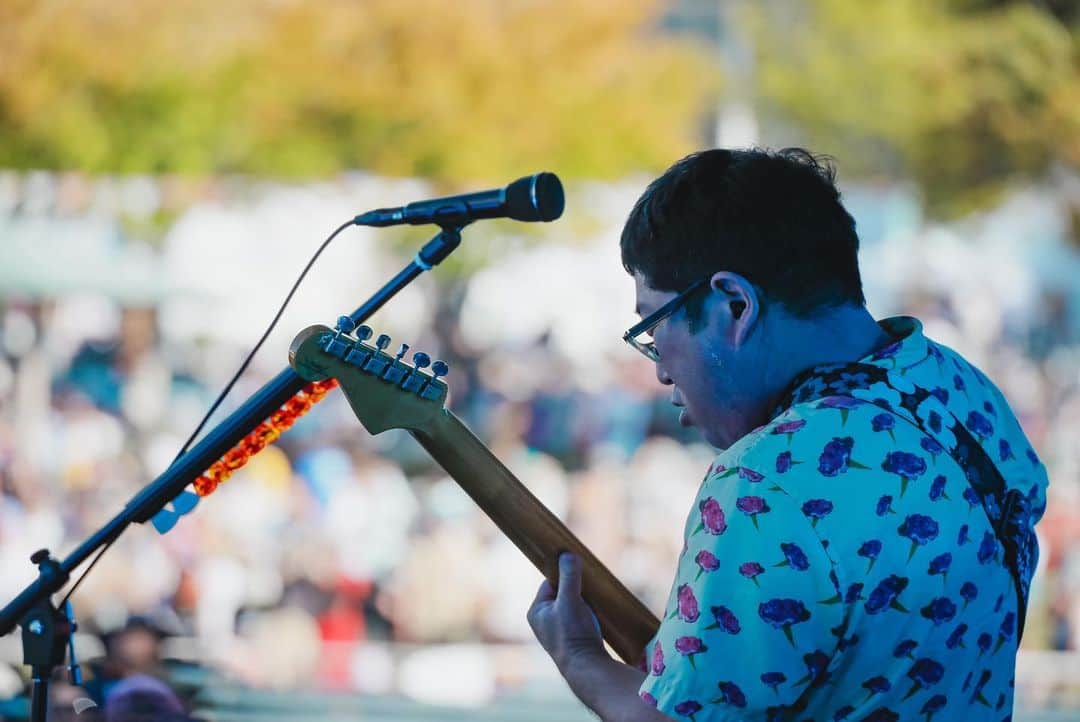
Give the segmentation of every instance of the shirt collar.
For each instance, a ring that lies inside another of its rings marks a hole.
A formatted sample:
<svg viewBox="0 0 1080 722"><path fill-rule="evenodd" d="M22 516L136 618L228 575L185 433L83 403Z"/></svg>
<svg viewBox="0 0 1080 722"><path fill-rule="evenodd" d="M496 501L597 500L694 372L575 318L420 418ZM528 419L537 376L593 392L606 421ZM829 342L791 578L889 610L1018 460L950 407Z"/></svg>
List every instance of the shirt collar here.
<svg viewBox="0 0 1080 722"><path fill-rule="evenodd" d="M895 339L856 361L823 364L811 367L798 374L780 396L780 400L770 417L771 421L793 405L808 402L830 395L835 389L823 380L826 375L836 373L852 364L866 364L882 368L887 372L901 372L923 361L933 350L923 333L922 323L916 318L909 316L895 316L879 320L878 325Z"/></svg>

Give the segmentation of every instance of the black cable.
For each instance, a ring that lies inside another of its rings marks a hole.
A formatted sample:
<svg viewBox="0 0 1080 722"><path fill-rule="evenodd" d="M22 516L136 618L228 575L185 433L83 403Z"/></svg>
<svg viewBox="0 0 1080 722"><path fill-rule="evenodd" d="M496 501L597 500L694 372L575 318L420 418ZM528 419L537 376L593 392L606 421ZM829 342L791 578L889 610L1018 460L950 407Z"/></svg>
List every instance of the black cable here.
<svg viewBox="0 0 1080 722"><path fill-rule="evenodd" d="M211 406L209 410L180 450L173 463L183 456L248 366L276 325L299 286L313 265L332 240L342 231L355 222L351 219L334 230L319 247L300 274L267 329L248 355L234 375Z"/></svg>
<svg viewBox="0 0 1080 722"><path fill-rule="evenodd" d="M275 327L299 286L322 253L340 232L354 224L354 220L350 219L335 230L323 241L300 273L268 327L237 370L183 446L172 463L175 464L187 451L209 420L247 368L254 357ZM115 538L102 547L91 562L74 583L64 597L60 607L68 600L90 571L113 544Z"/></svg>

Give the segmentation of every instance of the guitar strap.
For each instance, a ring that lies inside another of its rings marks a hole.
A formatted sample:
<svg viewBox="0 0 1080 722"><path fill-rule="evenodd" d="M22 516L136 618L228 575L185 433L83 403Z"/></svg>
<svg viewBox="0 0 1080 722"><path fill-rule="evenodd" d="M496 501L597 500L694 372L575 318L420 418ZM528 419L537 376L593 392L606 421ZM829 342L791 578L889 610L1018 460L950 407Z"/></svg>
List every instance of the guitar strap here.
<svg viewBox="0 0 1080 722"><path fill-rule="evenodd" d="M928 438L931 445L936 443L953 458L963 470L970 486L987 516L997 539L1004 551L1004 562L1014 581L1018 610L1017 639L1018 645L1023 633L1028 599L1028 584L1038 559L1037 541L1030 524L1032 499L1017 489L1009 489L999 469L975 437L945 406L949 393L944 389L927 390L879 366L856 362L848 364L817 366L797 377L772 417L794 404L826 396L846 396L864 403L871 403L915 426ZM855 392L872 391L879 383L900 397L899 408L880 396L872 399L856 396Z"/></svg>

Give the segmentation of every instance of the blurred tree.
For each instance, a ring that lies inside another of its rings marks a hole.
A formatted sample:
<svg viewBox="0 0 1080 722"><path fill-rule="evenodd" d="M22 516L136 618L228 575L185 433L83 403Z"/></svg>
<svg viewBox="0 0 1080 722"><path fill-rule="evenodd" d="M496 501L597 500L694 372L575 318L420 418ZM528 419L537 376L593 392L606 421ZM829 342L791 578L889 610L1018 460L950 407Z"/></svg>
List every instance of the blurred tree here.
<svg viewBox="0 0 1080 722"><path fill-rule="evenodd" d="M348 168L458 180L500 179L545 167L572 176L608 177L638 169L659 169L700 144L698 119L717 88L715 64L703 52L655 33L658 3L641 0L471 0L465 4L435 0L328 0L316 4L300 0L185 0L165 4L151 0L0 0L0 165L19 168L76 168L94 172L234 172L294 176L324 175Z"/></svg>
<svg viewBox="0 0 1080 722"><path fill-rule="evenodd" d="M845 0L809 0L792 13L793 3L784 0L759 5L750 19L758 49L758 87L765 114L795 122L807 145L840 157L844 168L854 173L912 177L919 183L931 214L953 217L993 202L1010 183L1040 179L1056 163L1080 169L1080 17L1075 0L1028 2L1004 0L868 0L856 3Z"/></svg>

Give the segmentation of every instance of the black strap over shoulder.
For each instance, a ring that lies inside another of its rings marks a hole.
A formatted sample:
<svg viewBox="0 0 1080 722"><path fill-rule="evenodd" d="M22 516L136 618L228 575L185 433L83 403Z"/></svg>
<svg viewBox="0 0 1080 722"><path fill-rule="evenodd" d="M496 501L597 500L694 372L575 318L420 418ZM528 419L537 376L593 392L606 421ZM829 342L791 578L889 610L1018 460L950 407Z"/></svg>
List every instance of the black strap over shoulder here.
<svg viewBox="0 0 1080 722"><path fill-rule="evenodd" d="M877 384L883 384L900 397L900 410L883 398L859 399L873 404L914 425L924 434L939 444L962 468L970 486L975 492L1004 551L1004 562L1013 579L1017 598L1018 622L1018 644L1023 633L1028 597L1028 580L1037 560L1037 542L1030 526L1031 500L1017 489L1009 489L999 469L976 438L945 405L945 399L938 390L930 391L907 381L908 390L899 389L890 381L888 369L855 361L849 364L819 366L804 373L795 380L772 417L792 405L827 396L854 396L853 392L866 390ZM920 412L930 406L942 409L944 413L930 412L926 420ZM945 431L951 432L954 443L949 442Z"/></svg>

